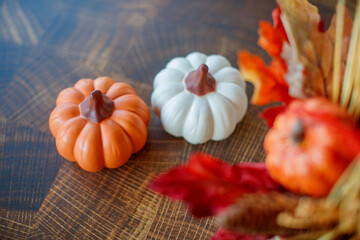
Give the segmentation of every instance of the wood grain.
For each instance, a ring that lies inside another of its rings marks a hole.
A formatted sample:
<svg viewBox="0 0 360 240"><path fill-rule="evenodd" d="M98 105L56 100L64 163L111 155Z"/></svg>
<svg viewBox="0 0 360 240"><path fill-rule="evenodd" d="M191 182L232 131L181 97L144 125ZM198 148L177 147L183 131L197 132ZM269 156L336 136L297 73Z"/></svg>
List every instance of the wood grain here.
<svg viewBox="0 0 360 240"><path fill-rule="evenodd" d="M199 220L188 214L185 206L162 197L147 189L148 182L158 174L178 164L184 164L192 153L200 151L215 155L231 163L247 161L262 162L264 158L262 142L268 127L256 116L262 111L260 107L250 106L246 116L229 138L222 141L193 146L182 139L170 136L163 130L159 119L152 111L148 132L148 140L143 150L132 156L127 164L116 170L103 170L97 173L86 173L75 164L64 160L57 152L54 139L48 128L48 117L55 104L57 94L63 89L72 85L79 79L107 75L118 81L126 82L132 85L140 97L150 106L153 78L172 57L185 55L193 51L225 55L235 67L238 49L246 49L269 60L268 56L256 45L258 23L260 19L271 21L271 10L276 6L275 1L261 0L194 1L166 0L108 0L104 1L88 0L34 1L7 0L0 3L0 238L13 239L209 239L218 228L211 218ZM330 21L335 1L316 0L326 22ZM353 9L355 1L349 1L348 5ZM251 86L248 85L247 95L251 96Z"/></svg>

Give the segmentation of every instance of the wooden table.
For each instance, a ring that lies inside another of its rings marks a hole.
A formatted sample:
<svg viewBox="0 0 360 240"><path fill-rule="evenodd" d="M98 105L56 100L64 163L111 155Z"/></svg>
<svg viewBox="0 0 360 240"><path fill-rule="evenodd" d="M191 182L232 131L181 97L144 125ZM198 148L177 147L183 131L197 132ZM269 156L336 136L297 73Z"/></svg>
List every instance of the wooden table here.
<svg viewBox="0 0 360 240"><path fill-rule="evenodd" d="M218 228L212 218L199 220L188 214L184 205L162 197L147 189L148 182L158 174L178 164L184 164L192 152L202 151L217 156L231 163L246 161L263 161L262 140L267 130L266 124L257 118L260 107L250 106L247 115L228 139L199 145L192 145L180 138L173 137L164 132L158 118L152 110L147 143L141 151L131 157L127 164L116 170L106 169L96 173L89 173L82 170L75 164L64 160L57 152L54 139L51 135L48 126L48 118L59 92L82 78L94 78L105 75L132 85L138 94L150 106L153 78L172 57L185 55L193 51L200 51L209 54L223 54L236 67L237 50L245 49L269 59L257 45L257 28L259 19L271 20L271 11L276 5L275 1L265 0L188 1L172 0L124 0L118 1L72 0L52 1L44 0L22 1L0 1L0 205L0 237L12 239L73 239L209 239ZM326 22L330 19L335 1L313 1L318 4Z"/></svg>

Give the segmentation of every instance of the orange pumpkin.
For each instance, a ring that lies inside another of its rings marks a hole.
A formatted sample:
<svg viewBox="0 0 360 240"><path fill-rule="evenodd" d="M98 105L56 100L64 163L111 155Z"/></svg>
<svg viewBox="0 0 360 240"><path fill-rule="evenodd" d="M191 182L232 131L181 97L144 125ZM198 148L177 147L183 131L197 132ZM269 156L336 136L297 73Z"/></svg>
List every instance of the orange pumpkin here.
<svg viewBox="0 0 360 240"><path fill-rule="evenodd" d="M324 98L312 98L314 99L300 100L293 101L289 106L286 111L278 115L272 128L265 137L264 146L267 155L266 162L268 170L273 179L280 183L286 188L294 192L316 196L325 196L351 161L360 153L360 132L356 125L344 109Z"/></svg>
<svg viewBox="0 0 360 240"><path fill-rule="evenodd" d="M147 106L136 94L133 88L129 84L117 82L108 77L100 77L94 80L90 79L81 79L73 87L65 89L59 94L56 103L56 107L52 112L49 119L49 125L51 132L56 139L56 144L59 154L68 160L77 162L82 169L92 172L99 171L105 167L110 168L116 168L121 166L130 158L131 154L140 150L145 144L147 137L147 126L149 122L149 111Z"/></svg>

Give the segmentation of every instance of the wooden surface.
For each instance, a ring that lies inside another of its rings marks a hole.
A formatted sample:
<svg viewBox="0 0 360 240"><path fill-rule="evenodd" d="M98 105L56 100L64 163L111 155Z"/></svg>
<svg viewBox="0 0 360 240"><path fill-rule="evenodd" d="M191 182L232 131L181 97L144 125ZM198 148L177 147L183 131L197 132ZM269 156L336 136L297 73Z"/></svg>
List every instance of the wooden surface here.
<svg viewBox="0 0 360 240"><path fill-rule="evenodd" d="M232 163L244 161L263 161L262 140L268 128L257 116L261 109L250 105L247 115L228 139L217 142L211 141L202 145L192 145L179 138L174 138L163 131L159 120L151 109L148 140L143 150L132 156L128 163L119 169L89 173L82 170L75 164L64 160L57 152L54 139L48 128L48 117L55 104L57 94L63 89L72 85L79 79L107 75L118 81L128 82L134 87L140 97L149 105L153 78L172 57L185 55L193 51L200 51L209 54L223 54L235 67L237 50L245 49L269 59L256 44L258 20L271 20L271 10L276 6L275 1L265 0L187 1L173 0L123 0L117 1L71 0L53 1L43 0L21 1L0 1L0 238L15 239L209 239L218 228L211 218L200 220L189 215L182 204L168 200L148 190L147 185L154 176L178 164L185 163L191 153L201 151L212 154ZM326 21L330 19L334 1L316 1Z"/></svg>

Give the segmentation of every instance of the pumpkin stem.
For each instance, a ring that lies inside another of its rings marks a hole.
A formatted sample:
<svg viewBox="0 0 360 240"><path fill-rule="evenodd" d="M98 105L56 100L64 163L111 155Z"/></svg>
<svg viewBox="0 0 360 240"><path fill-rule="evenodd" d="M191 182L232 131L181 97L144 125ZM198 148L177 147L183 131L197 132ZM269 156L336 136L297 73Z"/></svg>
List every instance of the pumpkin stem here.
<svg viewBox="0 0 360 240"><path fill-rule="evenodd" d="M303 122L301 120L297 120L297 121L294 126L291 136L294 142L299 144L303 141L305 137L304 126Z"/></svg>
<svg viewBox="0 0 360 240"><path fill-rule="evenodd" d="M201 96L205 95L208 93L215 91L216 81L213 77L208 71L209 70L207 65L205 64L201 64L198 68L197 70L191 72L186 76L185 81L185 86L188 91L196 95Z"/></svg>
<svg viewBox="0 0 360 240"><path fill-rule="evenodd" d="M99 90L95 90L87 97L86 97L84 101L80 104L80 108L81 116L86 119L93 122L98 123L107 118L111 115L114 107L114 103L110 98L105 95Z"/></svg>

